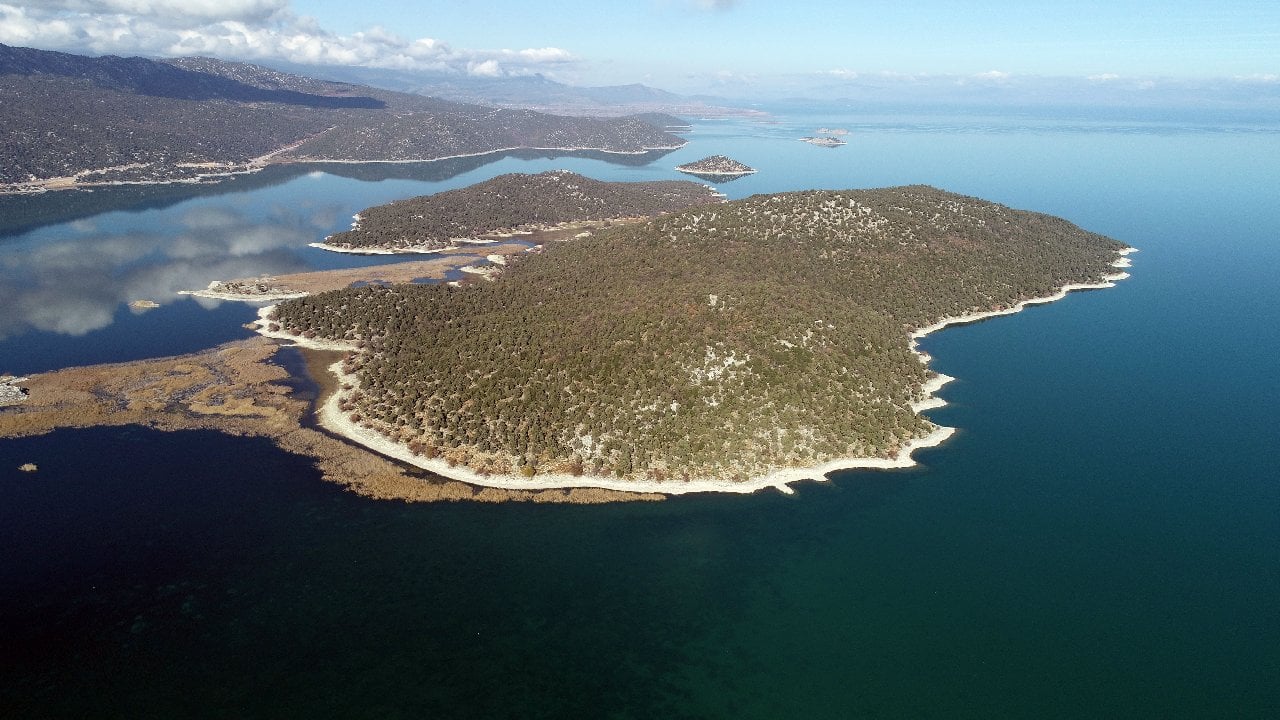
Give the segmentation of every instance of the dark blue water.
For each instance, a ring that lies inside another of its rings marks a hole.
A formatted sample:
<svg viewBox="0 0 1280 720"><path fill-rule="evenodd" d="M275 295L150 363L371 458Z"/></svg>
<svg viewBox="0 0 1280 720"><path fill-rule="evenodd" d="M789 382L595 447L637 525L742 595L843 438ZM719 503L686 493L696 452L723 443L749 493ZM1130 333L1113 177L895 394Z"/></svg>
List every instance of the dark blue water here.
<svg viewBox="0 0 1280 720"><path fill-rule="evenodd" d="M21 717L1011 717L1280 717L1280 475L1274 415L1280 347L1280 133L1264 126L942 118L784 118L785 124L700 123L685 148L646 166L615 166L588 159L506 160L445 180L297 177L278 185L86 220L112 232L80 237L58 225L3 241L4 257L34 258L57 242L89 254L103 238L142 232L154 243L100 275L127 279L139 267L166 274L196 231L181 223L192 211L240 211L245 231L283 217L293 239L243 257L250 266L269 256L315 268L304 243L342 226L362 206L511 170L565 167L606 179L668 178L675 164L722 152L760 169L759 174L721 186L731 196L812 186L851 187L920 182L1062 216L1141 248L1130 281L1009 316L941 332L923 341L940 371L956 376L933 419L960 429L946 445L917 454L922 466L905 471L845 473L785 496L683 498L660 504L593 507L410 505L363 500L321 483L308 463L252 439L100 428L0 443L0 709ZM0 346L0 366L38 369L76 357L78 342L93 360L164 348L126 342L182 315L216 343L241 320L182 301L136 317L120 309L120 290L109 322L87 333L28 318ZM817 148L795 140L823 126L853 129L845 148ZM193 255L212 261L236 257L222 233ZM55 335L62 349L46 358L27 352ZM6 263L6 284L29 279ZM23 461L40 464L34 476L14 470Z"/></svg>

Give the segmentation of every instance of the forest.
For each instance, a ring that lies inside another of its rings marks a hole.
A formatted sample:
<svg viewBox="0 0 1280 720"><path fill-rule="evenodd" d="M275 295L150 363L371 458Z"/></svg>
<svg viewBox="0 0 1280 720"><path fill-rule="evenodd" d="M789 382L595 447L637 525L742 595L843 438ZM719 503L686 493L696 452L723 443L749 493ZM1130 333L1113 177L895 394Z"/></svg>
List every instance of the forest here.
<svg viewBox="0 0 1280 720"><path fill-rule="evenodd" d="M0 185L14 185L93 171L93 182L176 180L211 171L198 165L239 166L268 153L298 143L272 161L390 161L427 160L513 148L585 148L615 152L632 152L681 146L684 140L634 116L610 119L556 116L525 110L504 110L291 75L255 65L204 58L183 58L166 61L108 56L95 58L0 44L0 123L5 141L0 147Z"/></svg>
<svg viewBox="0 0 1280 720"><path fill-rule="evenodd" d="M428 250L448 247L458 239L473 239L499 232L514 232L566 222L606 220L652 216L700 204L721 203L722 197L705 185L684 181L660 181L629 183L600 182L566 170L533 174L509 173L468 187L406 199L362 210L359 222L350 230L325 238L328 245L345 248L419 249Z"/></svg>
<svg viewBox="0 0 1280 720"><path fill-rule="evenodd" d="M548 246L544 253L523 258L494 282L461 287L408 285L349 289L281 303L271 321L288 332L354 341L362 348L345 362L356 381L343 400L343 412L420 453L487 473L533 475L550 472L636 478L748 479L781 467L808 466L841 457L881 457L933 428L910 408L931 373L909 349L908 332L948 316L1006 307L1028 298L1049 295L1064 284L1100 280L1124 245L1061 220L920 185L876 190L795 192L696 207Z"/></svg>

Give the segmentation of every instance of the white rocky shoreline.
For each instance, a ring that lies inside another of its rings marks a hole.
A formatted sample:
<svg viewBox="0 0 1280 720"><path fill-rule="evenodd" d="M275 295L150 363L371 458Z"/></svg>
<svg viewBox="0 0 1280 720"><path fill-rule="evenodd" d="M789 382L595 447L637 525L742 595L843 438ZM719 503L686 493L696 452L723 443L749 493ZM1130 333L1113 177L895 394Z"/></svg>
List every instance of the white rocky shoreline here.
<svg viewBox="0 0 1280 720"><path fill-rule="evenodd" d="M408 447L351 420L340 408L344 391L336 391L317 411L317 419L321 427L379 453L448 478L479 486L509 489L538 490L588 487L639 493L660 493L672 495L711 492L747 494L768 488L787 494L795 492L789 485L805 480L826 481L829 473L846 470L908 468L917 464L912 455L916 450L938 446L953 435L956 428L937 426L925 436L911 439L892 457L858 457L836 458L816 465L799 468L780 468L767 474L739 482L715 479L675 480L619 480L602 477L539 473L529 478L516 475L482 475L467 468L449 465L446 461L415 455ZM1105 274L1099 282L1067 284L1051 295L1028 299L1006 309L947 317L910 334L910 349L926 366L932 358L918 348L918 340L947 326L971 323L993 317L1016 313L1029 306L1059 301L1072 291L1115 287L1116 282L1129 277L1128 272ZM274 306L259 309L256 331L265 336L320 350L356 351L357 347L351 343L302 338L279 331L270 331L268 318ZM911 403L911 410L917 413L945 406L947 402L936 393L954 378L935 372L921 387L922 399ZM348 384L353 390L358 388L358 378L344 373L340 361L328 368L338 379L340 387ZM1126 268L1132 265L1128 255L1138 250L1130 247L1119 250L1111 267Z"/></svg>

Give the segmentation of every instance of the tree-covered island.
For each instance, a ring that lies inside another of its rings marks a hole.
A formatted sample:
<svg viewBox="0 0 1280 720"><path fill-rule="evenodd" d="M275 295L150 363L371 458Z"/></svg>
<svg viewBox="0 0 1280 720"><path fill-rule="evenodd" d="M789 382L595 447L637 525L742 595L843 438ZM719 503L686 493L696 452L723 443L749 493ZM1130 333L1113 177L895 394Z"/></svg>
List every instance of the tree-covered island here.
<svg viewBox="0 0 1280 720"><path fill-rule="evenodd" d="M357 349L342 363L344 389L332 408L355 435L373 433L443 474L505 482L633 485L677 488L685 480L748 484L786 469L828 466L859 458L888 458L938 429L917 413L933 376L911 345L910 333L950 317L1007 309L1075 285L1095 286L1113 278L1124 245L1063 220L921 186L872 190L794 192L697 207L549 245L544 253L521 257L495 282L465 287L403 285L335 291L282 303L263 320L263 332L344 342Z"/></svg>
<svg viewBox="0 0 1280 720"><path fill-rule="evenodd" d="M732 177L753 174L756 170L740 162L723 155L714 155L706 157L694 162L677 166L675 170L688 174L705 177L719 177L723 176Z"/></svg>

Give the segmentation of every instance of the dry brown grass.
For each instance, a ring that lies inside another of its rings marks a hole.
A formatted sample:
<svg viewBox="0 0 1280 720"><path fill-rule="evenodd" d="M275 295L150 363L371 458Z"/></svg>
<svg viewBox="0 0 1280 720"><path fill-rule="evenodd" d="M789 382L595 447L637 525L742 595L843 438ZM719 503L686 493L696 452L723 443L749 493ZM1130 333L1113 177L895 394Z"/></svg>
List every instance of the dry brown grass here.
<svg viewBox="0 0 1280 720"><path fill-rule="evenodd" d="M664 499L663 495L630 493L593 489L526 491L482 488L414 471L353 444L301 425L308 403L290 396L288 387L277 383L287 377L286 371L271 362L278 345L262 337L227 344L202 353L128 363L71 368L32 376L24 383L30 394L25 403L0 410L0 438L40 435L59 428L81 428L97 426L142 425L161 430L213 429L234 435L270 437L281 449L314 458L324 478L367 497L412 502L454 501L595 503ZM324 368L341 357L341 353L306 351L307 366L325 394L334 391L337 381Z"/></svg>

